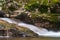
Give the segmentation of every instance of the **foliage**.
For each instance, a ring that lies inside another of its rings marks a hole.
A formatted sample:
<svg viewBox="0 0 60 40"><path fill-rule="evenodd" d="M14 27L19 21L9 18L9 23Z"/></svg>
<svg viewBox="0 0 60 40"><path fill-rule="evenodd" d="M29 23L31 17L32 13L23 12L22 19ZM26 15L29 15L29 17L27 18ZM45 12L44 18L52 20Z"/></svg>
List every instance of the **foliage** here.
<svg viewBox="0 0 60 40"><path fill-rule="evenodd" d="M44 5L51 6L60 1L60 0L41 0L42 5Z"/></svg>
<svg viewBox="0 0 60 40"><path fill-rule="evenodd" d="M30 0L29 3L26 4L25 7L26 10L28 10L28 11L35 11L36 8L38 8L41 13L45 13L46 12L46 13L48 12L48 6L49 8L54 7L55 8L54 6L56 5L56 3L58 3L59 2L59 0ZM55 11L55 9L52 10ZM51 10L51 9L50 9Z"/></svg>
<svg viewBox="0 0 60 40"><path fill-rule="evenodd" d="M25 5L25 9L31 11L33 11L41 5L37 3L32 3L34 4L29 4Z"/></svg>
<svg viewBox="0 0 60 40"><path fill-rule="evenodd" d="M48 7L51 7L49 8L54 7L54 5L58 2L60 2L60 0L12 0L18 3L16 4L20 4L19 5L23 3L19 3L20 1L24 3L27 5L25 5L25 9L29 11L35 11L36 8L38 8L41 13L47 12L48 11ZM17 8L17 7L13 5L16 5L14 4L8 8L6 8L2 7L4 8L2 9L9 10L15 11ZM4 4L6 7L8 7L8 6ZM52 10L55 11L55 9ZM12 1L12 3L13 3L13 2ZM8 3L7 2L7 4L8 4ZM27 3L28 4L26 4L26 3Z"/></svg>
<svg viewBox="0 0 60 40"><path fill-rule="evenodd" d="M60 3L59 2L57 3L53 6L54 7L49 9L51 9L51 13L60 13L59 9L60 11Z"/></svg>
<svg viewBox="0 0 60 40"><path fill-rule="evenodd" d="M46 11L46 14L48 10L48 6L44 5L41 5L39 8L39 10L41 13L45 13Z"/></svg>

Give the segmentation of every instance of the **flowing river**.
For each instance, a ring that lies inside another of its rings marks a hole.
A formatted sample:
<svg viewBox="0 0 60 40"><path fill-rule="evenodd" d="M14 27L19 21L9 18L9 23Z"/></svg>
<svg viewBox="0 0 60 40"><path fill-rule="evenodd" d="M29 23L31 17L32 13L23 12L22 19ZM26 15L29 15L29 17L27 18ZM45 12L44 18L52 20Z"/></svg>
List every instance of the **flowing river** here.
<svg viewBox="0 0 60 40"><path fill-rule="evenodd" d="M60 37L60 32L48 31L48 30L43 28L39 28L33 25L28 24L21 22L17 22L9 18L0 18L0 20L3 20L9 23L13 23L18 25L19 26L25 27L29 29L40 36L47 37Z"/></svg>

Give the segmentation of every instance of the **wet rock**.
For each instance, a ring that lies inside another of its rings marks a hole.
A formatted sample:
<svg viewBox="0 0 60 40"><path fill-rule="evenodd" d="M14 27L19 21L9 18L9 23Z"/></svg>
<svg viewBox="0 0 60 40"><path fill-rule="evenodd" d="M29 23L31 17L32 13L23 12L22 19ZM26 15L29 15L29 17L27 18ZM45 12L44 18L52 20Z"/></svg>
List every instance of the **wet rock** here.
<svg viewBox="0 0 60 40"><path fill-rule="evenodd" d="M11 29L9 30L11 34L12 35L8 34L12 37L36 37L36 35L31 35L21 31L15 29Z"/></svg>

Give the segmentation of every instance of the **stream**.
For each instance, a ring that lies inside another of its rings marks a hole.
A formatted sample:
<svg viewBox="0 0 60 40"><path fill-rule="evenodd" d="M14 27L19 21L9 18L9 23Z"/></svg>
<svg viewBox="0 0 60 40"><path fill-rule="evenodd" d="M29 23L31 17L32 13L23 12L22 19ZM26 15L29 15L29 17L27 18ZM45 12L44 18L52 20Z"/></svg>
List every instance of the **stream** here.
<svg viewBox="0 0 60 40"><path fill-rule="evenodd" d="M60 30L59 32L49 31L48 30L43 28L39 28L36 26L29 24L28 24L21 22L17 22L9 18L0 18L0 20L3 20L9 23L13 23L18 25L19 26L25 27L32 31L40 36L47 37L60 37Z"/></svg>

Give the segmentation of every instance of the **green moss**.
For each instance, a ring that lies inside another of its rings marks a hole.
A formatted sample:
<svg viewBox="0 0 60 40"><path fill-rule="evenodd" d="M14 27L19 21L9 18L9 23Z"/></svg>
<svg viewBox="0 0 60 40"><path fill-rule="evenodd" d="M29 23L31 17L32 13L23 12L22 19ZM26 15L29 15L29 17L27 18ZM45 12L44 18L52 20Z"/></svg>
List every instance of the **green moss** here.
<svg viewBox="0 0 60 40"><path fill-rule="evenodd" d="M1 24L4 28L5 29L9 29L16 26L14 25L16 24L10 24L6 22L2 21L0 21L0 26Z"/></svg>
<svg viewBox="0 0 60 40"><path fill-rule="evenodd" d="M38 14L33 13L31 14L30 14L32 19L36 18L37 16L38 18Z"/></svg>
<svg viewBox="0 0 60 40"><path fill-rule="evenodd" d="M44 19L54 22L59 22L58 17L59 15L60 17L60 14L51 14L47 13L39 14L40 13L36 14L32 13L31 16L32 20L33 19L37 17L42 17L40 18Z"/></svg>
<svg viewBox="0 0 60 40"><path fill-rule="evenodd" d="M46 14L46 17L45 18L50 21L57 22L59 22L58 17L59 15L60 17L60 14Z"/></svg>

